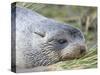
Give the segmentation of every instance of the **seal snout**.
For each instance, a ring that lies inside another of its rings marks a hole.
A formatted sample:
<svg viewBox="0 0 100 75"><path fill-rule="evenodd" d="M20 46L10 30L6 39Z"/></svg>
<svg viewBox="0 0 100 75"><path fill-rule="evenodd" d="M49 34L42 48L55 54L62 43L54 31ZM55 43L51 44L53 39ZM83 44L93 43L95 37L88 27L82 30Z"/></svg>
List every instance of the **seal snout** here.
<svg viewBox="0 0 100 75"><path fill-rule="evenodd" d="M85 55L87 51L86 45L82 44L81 45L79 44L72 44L74 45L69 45L71 46L67 47L61 51L61 55L62 59L61 57L62 60L71 59L79 58Z"/></svg>

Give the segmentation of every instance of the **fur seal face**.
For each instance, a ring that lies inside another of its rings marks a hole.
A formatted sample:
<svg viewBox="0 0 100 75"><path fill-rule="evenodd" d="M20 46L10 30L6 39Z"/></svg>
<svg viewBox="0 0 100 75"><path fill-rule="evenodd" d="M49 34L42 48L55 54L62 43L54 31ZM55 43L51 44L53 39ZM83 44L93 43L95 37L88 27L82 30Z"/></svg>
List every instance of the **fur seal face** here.
<svg viewBox="0 0 100 75"><path fill-rule="evenodd" d="M80 56L84 55L86 51L85 40L83 35L80 30L71 26L67 24L61 23L56 21L42 16L35 12L31 11L27 9L17 7L16 10L16 63L17 67L23 67L21 68L29 67L44 66L55 63L59 61L64 60L75 58L79 58Z"/></svg>
<svg viewBox="0 0 100 75"><path fill-rule="evenodd" d="M44 51L49 50L50 50L51 54L52 52L52 51L56 53L53 55L56 55L57 53L57 58L59 58L59 60L64 60L69 59L78 58L85 54L86 50L85 40L83 35L80 30L77 29L66 24L59 23L55 21L48 19L47 22L48 23L50 24L46 24L46 22L44 19L45 22L44 22L47 26L46 25L46 29L44 33L45 34L41 33L42 31L36 33L34 34L40 35L40 36L44 42L42 43L43 49L41 46L41 49L46 50ZM47 27L49 26L52 28ZM45 30L43 29L42 29L40 30ZM55 56L52 57L56 57L56 56Z"/></svg>

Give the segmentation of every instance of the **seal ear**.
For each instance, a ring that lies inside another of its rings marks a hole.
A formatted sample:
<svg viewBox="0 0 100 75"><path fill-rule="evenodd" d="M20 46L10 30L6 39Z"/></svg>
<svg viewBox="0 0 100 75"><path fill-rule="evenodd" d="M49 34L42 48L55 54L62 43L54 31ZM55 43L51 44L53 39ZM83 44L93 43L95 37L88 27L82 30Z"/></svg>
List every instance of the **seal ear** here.
<svg viewBox="0 0 100 75"><path fill-rule="evenodd" d="M45 38L45 33L39 32L35 32L37 31L33 32L43 38L44 36Z"/></svg>

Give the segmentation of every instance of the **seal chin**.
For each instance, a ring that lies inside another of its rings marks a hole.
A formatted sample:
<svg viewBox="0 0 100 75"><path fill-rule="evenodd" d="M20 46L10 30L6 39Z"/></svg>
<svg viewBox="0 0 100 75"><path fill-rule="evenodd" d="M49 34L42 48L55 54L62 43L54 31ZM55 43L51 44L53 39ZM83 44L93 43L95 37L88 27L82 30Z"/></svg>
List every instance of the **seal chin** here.
<svg viewBox="0 0 100 75"><path fill-rule="evenodd" d="M84 55L78 55L76 56L71 56L73 57L67 56L63 57L62 56L60 60L64 61L67 60L78 59Z"/></svg>

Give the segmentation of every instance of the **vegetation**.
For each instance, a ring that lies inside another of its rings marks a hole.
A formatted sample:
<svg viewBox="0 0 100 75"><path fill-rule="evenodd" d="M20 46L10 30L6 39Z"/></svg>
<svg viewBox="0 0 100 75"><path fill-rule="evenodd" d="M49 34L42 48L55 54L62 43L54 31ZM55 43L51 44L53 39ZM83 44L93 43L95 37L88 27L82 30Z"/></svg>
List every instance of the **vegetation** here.
<svg viewBox="0 0 100 75"><path fill-rule="evenodd" d="M80 69L95 68L97 67L97 8L95 7L78 6L76 6L62 5L58 5L44 4L28 3L17 3L17 6L28 8L37 12L49 18L52 18L62 22L68 23L80 29L84 33L86 41L87 47L88 50L86 55L78 59L63 61L62 61L58 63L53 65L55 67L59 70L60 68L61 70L68 69Z"/></svg>

